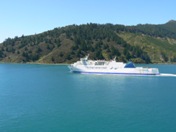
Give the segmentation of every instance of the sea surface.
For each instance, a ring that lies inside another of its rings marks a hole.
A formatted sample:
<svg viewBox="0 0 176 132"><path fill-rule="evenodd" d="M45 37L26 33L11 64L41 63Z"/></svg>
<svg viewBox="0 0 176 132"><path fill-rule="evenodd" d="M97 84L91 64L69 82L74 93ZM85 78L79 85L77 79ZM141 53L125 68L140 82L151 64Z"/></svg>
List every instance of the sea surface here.
<svg viewBox="0 0 176 132"><path fill-rule="evenodd" d="M129 76L107 75L98 75L76 74L70 73L67 65L48 65L26 64L0 64L0 132L176 132L176 77L172 76ZM158 67L161 73L167 73L176 74L176 65L142 65L149 67Z"/></svg>

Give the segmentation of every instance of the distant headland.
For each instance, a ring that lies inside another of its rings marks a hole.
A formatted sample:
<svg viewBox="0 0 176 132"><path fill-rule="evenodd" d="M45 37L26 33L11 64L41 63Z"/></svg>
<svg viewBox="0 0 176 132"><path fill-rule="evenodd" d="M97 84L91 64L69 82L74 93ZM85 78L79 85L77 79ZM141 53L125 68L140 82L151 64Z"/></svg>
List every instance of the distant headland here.
<svg viewBox="0 0 176 132"><path fill-rule="evenodd" d="M137 63L176 63L176 20L171 20L164 24L139 24L135 26L127 26L116 24L116 25L108 23L106 24L101 24L91 23L79 25L71 25L63 27L56 28L42 33L33 35L10 38L6 39L0 46L0 62L23 63L71 63L88 54L90 54L90 58L95 59L104 59L108 60L116 56L117 61L121 61L125 62L131 60Z"/></svg>

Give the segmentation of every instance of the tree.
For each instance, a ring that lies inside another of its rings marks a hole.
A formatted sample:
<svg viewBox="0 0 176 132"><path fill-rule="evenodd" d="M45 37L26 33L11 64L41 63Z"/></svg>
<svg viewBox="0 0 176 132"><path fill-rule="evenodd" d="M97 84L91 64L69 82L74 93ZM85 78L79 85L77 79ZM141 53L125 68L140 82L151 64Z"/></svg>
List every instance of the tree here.
<svg viewBox="0 0 176 132"><path fill-rule="evenodd" d="M111 52L112 56L120 56L121 54L118 49L113 46L111 46Z"/></svg>
<svg viewBox="0 0 176 132"><path fill-rule="evenodd" d="M97 50L95 53L97 59L104 59L103 55L102 54L101 50Z"/></svg>

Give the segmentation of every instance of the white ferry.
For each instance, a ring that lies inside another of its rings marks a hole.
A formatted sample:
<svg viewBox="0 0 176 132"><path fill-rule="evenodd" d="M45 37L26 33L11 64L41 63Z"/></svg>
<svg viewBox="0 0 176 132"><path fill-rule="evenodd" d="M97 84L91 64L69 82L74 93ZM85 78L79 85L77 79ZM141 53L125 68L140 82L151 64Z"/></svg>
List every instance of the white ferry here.
<svg viewBox="0 0 176 132"><path fill-rule="evenodd" d="M115 57L114 60L109 61L101 60L88 60L89 55L84 58L81 58L80 61L78 61L70 65L69 66L70 71L76 73L80 73L97 74L112 74L129 75L159 75L159 70L156 68L151 68L139 67L135 67L135 65L131 62L126 63L120 62L116 62Z"/></svg>

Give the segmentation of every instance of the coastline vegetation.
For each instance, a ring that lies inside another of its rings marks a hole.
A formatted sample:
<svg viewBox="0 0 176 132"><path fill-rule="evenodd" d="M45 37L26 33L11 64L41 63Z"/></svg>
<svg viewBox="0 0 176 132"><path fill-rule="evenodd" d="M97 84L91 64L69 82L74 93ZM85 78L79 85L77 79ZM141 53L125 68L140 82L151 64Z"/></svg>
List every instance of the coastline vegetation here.
<svg viewBox="0 0 176 132"><path fill-rule="evenodd" d="M0 62L21 63L34 63L59 64L63 63L67 64L78 60L79 58L89 54L91 59L103 59L110 60L116 56L116 60L126 62L129 60L131 60L136 63L176 63L176 21L172 20L164 24L157 25L147 24L134 26L130 26L107 24L96 24L92 23L80 25L71 25L51 30L38 34L27 36L22 35L21 37L7 38L0 46Z"/></svg>

